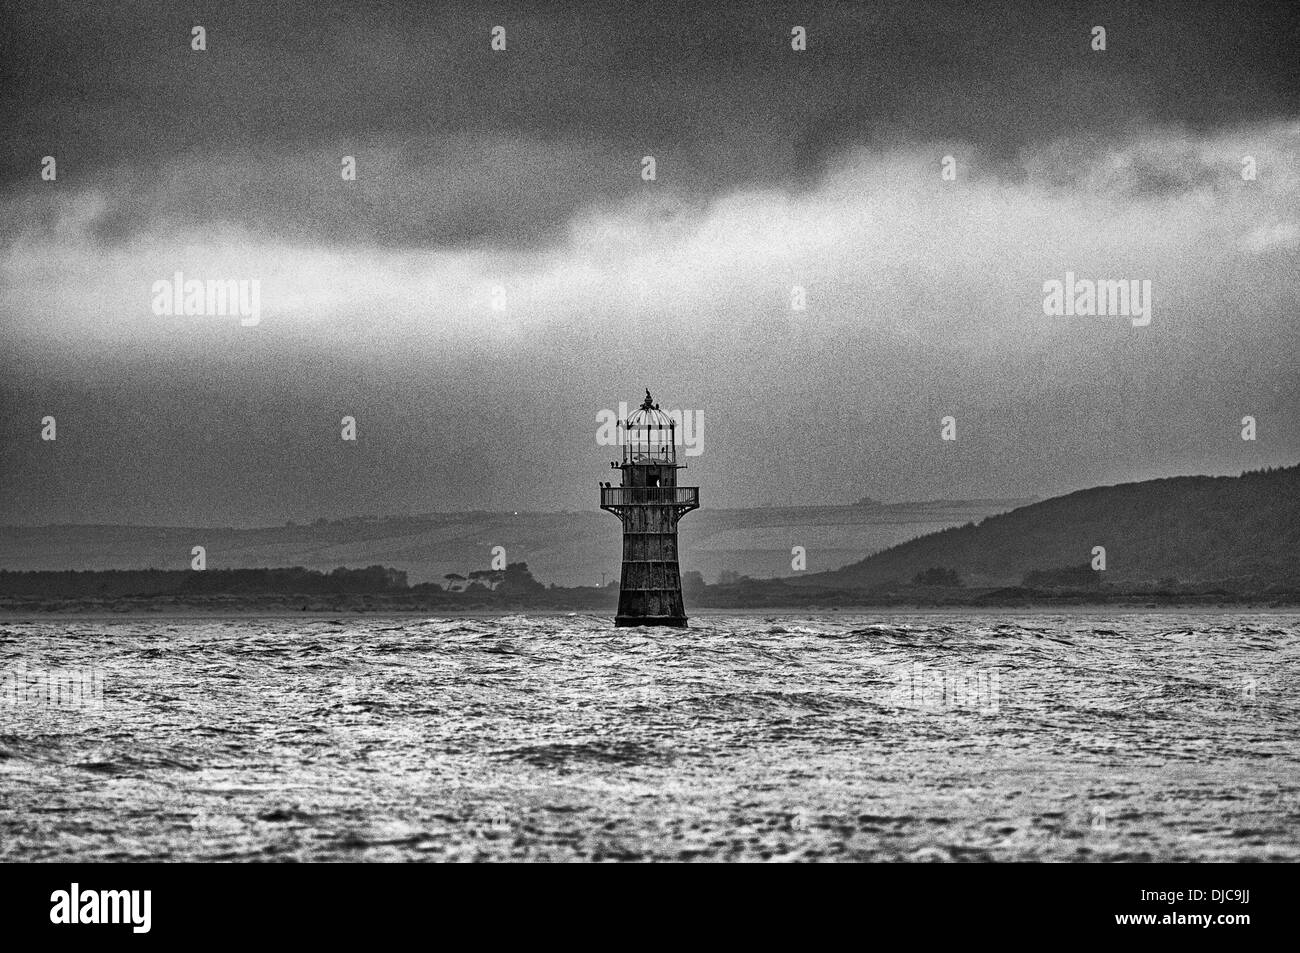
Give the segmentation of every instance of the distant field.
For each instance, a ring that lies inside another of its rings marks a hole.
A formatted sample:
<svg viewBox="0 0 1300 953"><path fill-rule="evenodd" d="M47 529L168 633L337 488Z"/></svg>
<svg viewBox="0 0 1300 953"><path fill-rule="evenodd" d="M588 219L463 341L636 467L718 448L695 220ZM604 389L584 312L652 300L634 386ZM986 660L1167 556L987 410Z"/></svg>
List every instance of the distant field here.
<svg viewBox="0 0 1300 953"><path fill-rule="evenodd" d="M589 511L574 513L462 513L247 529L109 526L7 527L0 531L0 569L18 570L188 568L193 546L204 545L209 569L297 566L323 570L381 564L407 571L411 584L439 580L447 573L488 567L492 547L504 546L508 561L526 561L537 580L564 585L591 585L618 573L621 551L618 521L611 514ZM876 507L803 507L715 510L703 509L684 518L680 533L683 570L699 570L710 583L725 570L758 577L791 575L791 548L805 547L808 572L835 569L878 550L933 531L978 520L1029 502L1014 499L895 504Z"/></svg>

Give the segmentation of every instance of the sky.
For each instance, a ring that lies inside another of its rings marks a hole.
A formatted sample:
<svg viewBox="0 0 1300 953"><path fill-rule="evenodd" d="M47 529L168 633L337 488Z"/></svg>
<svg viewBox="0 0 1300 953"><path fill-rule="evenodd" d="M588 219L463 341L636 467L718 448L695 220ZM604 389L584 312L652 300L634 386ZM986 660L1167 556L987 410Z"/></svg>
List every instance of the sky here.
<svg viewBox="0 0 1300 953"><path fill-rule="evenodd" d="M652 392L663 408L692 413L700 443L681 479L713 506L1053 495L1103 483L1294 464L1300 456L1300 65L1300 10L1290 3L475 3L122 2L111 6L40 0L2 7L0 104L0 523L274 524L318 518L456 510L589 510L616 454L597 440L601 415ZM1044 286L1067 277L1150 282L1150 324L1121 315L1044 314ZM259 282L259 317L156 314L155 282L184 278ZM792 26L806 27L807 49L791 50ZM506 49L491 49L493 26L505 27ZM1245 416L1255 417L1256 440L1241 439ZM342 440L343 417L355 419L356 440ZM194 26L204 26L206 50L192 49Z"/></svg>

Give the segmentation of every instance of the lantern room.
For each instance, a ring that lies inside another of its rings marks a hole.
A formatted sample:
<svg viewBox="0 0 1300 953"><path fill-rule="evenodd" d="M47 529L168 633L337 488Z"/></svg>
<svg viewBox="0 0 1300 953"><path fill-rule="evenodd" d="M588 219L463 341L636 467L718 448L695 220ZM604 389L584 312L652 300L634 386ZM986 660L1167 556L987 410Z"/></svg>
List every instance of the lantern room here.
<svg viewBox="0 0 1300 953"><path fill-rule="evenodd" d="M613 465L623 470L623 485L639 487L664 487L676 485L675 470L684 469L686 465L676 463L677 422L669 415L660 410L647 389L646 397L639 408L629 414L626 421L618 421L618 435L622 450L622 461Z"/></svg>

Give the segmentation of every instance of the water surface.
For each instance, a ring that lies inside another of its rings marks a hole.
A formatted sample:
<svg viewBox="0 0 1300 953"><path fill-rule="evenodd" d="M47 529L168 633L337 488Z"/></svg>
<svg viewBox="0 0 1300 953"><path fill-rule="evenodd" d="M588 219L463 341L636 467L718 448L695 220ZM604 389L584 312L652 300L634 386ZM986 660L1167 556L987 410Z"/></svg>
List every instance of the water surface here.
<svg viewBox="0 0 1300 953"><path fill-rule="evenodd" d="M1229 614L950 614L700 617L686 630L617 630L602 616L519 616L486 619L296 619L92 620L0 624L0 860L649 860L1300 860L1300 616L1236 612Z"/></svg>

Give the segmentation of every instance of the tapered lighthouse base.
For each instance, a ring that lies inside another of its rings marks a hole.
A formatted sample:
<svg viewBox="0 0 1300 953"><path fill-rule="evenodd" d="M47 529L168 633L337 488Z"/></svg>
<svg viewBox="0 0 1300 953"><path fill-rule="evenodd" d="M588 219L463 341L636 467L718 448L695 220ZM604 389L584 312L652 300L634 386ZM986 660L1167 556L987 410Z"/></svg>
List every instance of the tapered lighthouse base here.
<svg viewBox="0 0 1300 953"><path fill-rule="evenodd" d="M659 626L677 627L684 628L689 626L686 616L668 616L656 617L619 615L615 617L616 627Z"/></svg>

